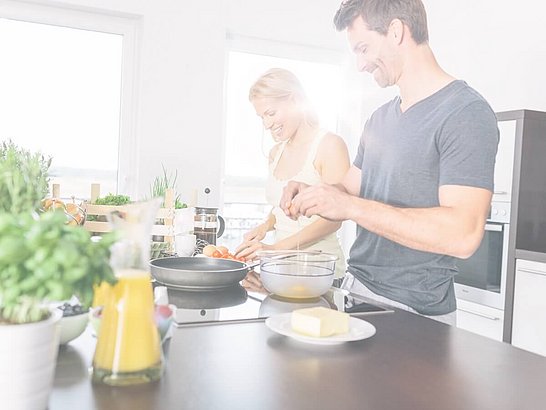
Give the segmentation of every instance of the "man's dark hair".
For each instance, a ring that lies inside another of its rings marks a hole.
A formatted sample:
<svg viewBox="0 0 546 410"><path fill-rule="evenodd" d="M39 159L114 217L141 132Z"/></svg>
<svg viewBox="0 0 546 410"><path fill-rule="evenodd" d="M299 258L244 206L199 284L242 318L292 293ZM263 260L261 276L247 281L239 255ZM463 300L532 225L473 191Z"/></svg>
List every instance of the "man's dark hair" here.
<svg viewBox="0 0 546 410"><path fill-rule="evenodd" d="M428 41L428 33L426 12L423 4L421 0L347 0L342 2L340 7L336 13L334 19L334 25L338 31L346 30L360 14L369 29L377 32L383 35L387 33L389 26L393 19L400 19L403 23L409 27L412 36L417 45Z"/></svg>

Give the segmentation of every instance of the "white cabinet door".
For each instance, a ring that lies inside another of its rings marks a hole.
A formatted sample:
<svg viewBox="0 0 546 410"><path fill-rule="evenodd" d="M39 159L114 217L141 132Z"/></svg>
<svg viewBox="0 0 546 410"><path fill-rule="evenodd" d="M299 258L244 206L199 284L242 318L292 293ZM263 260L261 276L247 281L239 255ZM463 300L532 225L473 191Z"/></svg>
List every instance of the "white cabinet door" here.
<svg viewBox="0 0 546 410"><path fill-rule="evenodd" d="M516 262L515 285L513 314L512 335L512 345L541 355L546 356L546 264L542 263L518 259Z"/></svg>
<svg viewBox="0 0 546 410"><path fill-rule="evenodd" d="M480 335L488 337L495 340L502 341L503 325L504 312L501 310L478 304L464 300L458 299L457 302L457 327L463 329L467 330Z"/></svg>

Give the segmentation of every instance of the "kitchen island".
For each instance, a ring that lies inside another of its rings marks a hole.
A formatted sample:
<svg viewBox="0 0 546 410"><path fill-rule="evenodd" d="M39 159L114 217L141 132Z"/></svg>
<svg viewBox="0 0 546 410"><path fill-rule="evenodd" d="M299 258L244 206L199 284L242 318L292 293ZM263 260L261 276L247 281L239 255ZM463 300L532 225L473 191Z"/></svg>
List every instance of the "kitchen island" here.
<svg viewBox="0 0 546 410"><path fill-rule="evenodd" d="M113 387L91 384L88 372L96 340L87 332L60 350L54 386L50 399L49 410L132 409L371 409L377 410L400 409L438 410L443 409L543 409L546 405L546 358L515 348L508 344L499 342L407 312L397 311L360 316L377 327L377 334L365 340L330 346L305 344L274 333L261 321L250 321L246 323L189 326L173 329L172 339L165 343L165 372L159 382L127 387Z"/></svg>

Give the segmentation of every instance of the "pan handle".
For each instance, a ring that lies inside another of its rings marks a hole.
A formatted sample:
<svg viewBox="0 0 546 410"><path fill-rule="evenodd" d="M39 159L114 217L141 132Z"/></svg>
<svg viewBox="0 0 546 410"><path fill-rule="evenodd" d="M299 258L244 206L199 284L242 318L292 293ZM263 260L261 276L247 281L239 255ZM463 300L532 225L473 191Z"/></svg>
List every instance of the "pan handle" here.
<svg viewBox="0 0 546 410"><path fill-rule="evenodd" d="M260 265L260 260L253 260L246 263L247 268L252 269Z"/></svg>

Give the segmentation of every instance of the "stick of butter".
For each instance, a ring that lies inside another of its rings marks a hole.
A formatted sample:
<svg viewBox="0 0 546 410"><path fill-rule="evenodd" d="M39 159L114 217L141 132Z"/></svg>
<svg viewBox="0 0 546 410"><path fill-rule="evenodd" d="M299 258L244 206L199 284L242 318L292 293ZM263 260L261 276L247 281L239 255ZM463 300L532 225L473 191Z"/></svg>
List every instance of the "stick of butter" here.
<svg viewBox="0 0 546 410"><path fill-rule="evenodd" d="M311 308L299 309L292 312L291 317L291 326L294 331L306 335L314 337L326 337L338 334L348 333L349 329L349 314L323 307L315 307Z"/></svg>

